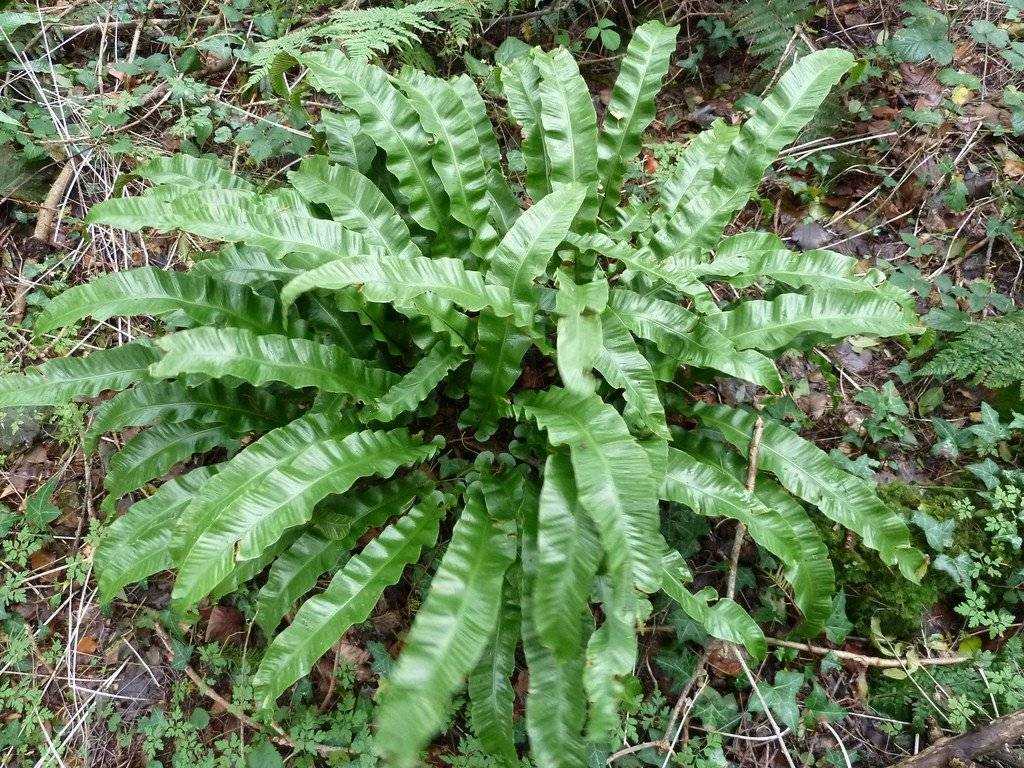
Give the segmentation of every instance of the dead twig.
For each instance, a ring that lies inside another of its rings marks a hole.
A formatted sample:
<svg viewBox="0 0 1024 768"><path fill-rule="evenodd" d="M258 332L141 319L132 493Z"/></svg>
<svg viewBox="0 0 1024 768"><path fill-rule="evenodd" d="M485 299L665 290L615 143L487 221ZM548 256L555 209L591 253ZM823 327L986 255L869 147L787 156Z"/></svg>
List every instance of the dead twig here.
<svg viewBox="0 0 1024 768"><path fill-rule="evenodd" d="M921 752L894 765L893 768L943 768L948 765L961 765L968 764L976 757L993 753L1008 748L1009 744L1024 737L1024 709L994 720L987 725L961 736L942 739Z"/></svg>
<svg viewBox="0 0 1024 768"><path fill-rule="evenodd" d="M40 207L33 235L34 239L50 245L53 234L55 220L65 193L74 175L75 167L74 163L69 160L64 165L51 186L44 201Z"/></svg>
<svg viewBox="0 0 1024 768"><path fill-rule="evenodd" d="M755 486L758 469L759 452L764 428L764 422L762 417L758 414L754 427L748 452L748 463L745 487L748 492L752 492ZM730 599L734 598L735 594L739 560L746 533L746 526L738 520L732 548L727 584L726 596Z"/></svg>
<svg viewBox="0 0 1024 768"><path fill-rule="evenodd" d="M815 655L822 655L832 654L841 659L853 662L861 666L884 669L895 668L904 669L914 665L925 666L938 666L955 665L971 661L969 657L957 655L951 656L921 658L910 661L903 659L874 657L847 651L817 646L809 644L772 638L765 638L768 645L805 651Z"/></svg>

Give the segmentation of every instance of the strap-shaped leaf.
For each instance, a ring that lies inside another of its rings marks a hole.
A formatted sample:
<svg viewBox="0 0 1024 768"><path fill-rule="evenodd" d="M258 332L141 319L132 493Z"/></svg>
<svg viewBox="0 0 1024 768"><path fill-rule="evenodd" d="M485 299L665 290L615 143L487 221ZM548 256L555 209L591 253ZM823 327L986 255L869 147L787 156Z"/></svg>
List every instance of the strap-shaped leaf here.
<svg viewBox="0 0 1024 768"><path fill-rule="evenodd" d="M516 400L517 407L522 415L536 420L548 433L549 442L555 446L568 445L580 503L594 521L598 530L610 572L626 569L638 587L648 592L657 590L662 542L657 509L657 486L647 454L632 436L619 413L597 395L581 396L562 389L553 388L546 391L525 393Z"/></svg>
<svg viewBox="0 0 1024 768"><path fill-rule="evenodd" d="M660 212L668 217L675 213L682 201L695 197L705 191L710 183L713 170L722 159L739 132L739 126L730 126L720 119L716 119L709 128L694 136L680 156L672 174L659 189Z"/></svg>
<svg viewBox="0 0 1024 768"><path fill-rule="evenodd" d="M566 389L582 395L589 395L596 391L597 382L592 372L602 347L601 314L607 305L608 283L603 277L586 284L577 284L573 277L559 270L556 276L558 287L555 300L555 311L558 316L556 331L556 362L559 374Z"/></svg>
<svg viewBox="0 0 1024 768"><path fill-rule="evenodd" d="M336 51L313 53L300 57L300 63L308 67L313 85L339 97L344 104L358 114L363 132L386 153L388 169L398 182L398 190L407 201L411 217L425 229L438 232L448 219L448 202L440 180L431 165L432 150L430 137L421 127L418 115L409 102L389 81L387 74L379 68L368 64L348 60Z"/></svg>
<svg viewBox="0 0 1024 768"><path fill-rule="evenodd" d="M91 421L84 439L84 448L88 454L94 450L101 435L130 426L145 426L161 420L180 421L191 419L228 425L238 434L259 429L263 432L272 422L281 422L282 406L269 393L259 390L245 391L241 388L231 388L215 380L190 389L180 381L160 381L140 384L102 403L91 412ZM286 407L282 410L287 415L289 411Z"/></svg>
<svg viewBox="0 0 1024 768"><path fill-rule="evenodd" d="M677 212L653 237L652 246L659 256L677 253L701 254L712 248L731 219L745 204L782 148L793 141L812 117L830 90L854 64L853 55L840 49L827 49L812 53L802 58L784 74L775 88L758 106L754 114L744 125L716 169L708 188L682 202Z"/></svg>
<svg viewBox="0 0 1024 768"><path fill-rule="evenodd" d="M601 582L603 622L592 634L587 645L587 664L584 671L584 684L590 704L590 717L588 723L588 737L593 740L607 739L619 724L618 710L625 693L625 679L631 675L636 664L638 647L635 627L641 612L641 602L628 578L628 574L614 573ZM649 604L644 600L645 607L649 613Z"/></svg>
<svg viewBox="0 0 1024 768"><path fill-rule="evenodd" d="M532 619L538 639L559 659L570 660L578 655L582 644L582 617L587 607L590 591L601 557L600 543L593 523L580 504L570 462L563 453L557 452L549 456L546 463L537 516L536 569L532 591Z"/></svg>
<svg viewBox="0 0 1024 768"><path fill-rule="evenodd" d="M475 233L487 217L489 202L486 189L487 175L477 130L462 100L450 83L407 67L401 74L399 82L420 119L421 126L435 139L431 162L449 198L451 216Z"/></svg>
<svg viewBox="0 0 1024 768"><path fill-rule="evenodd" d="M831 612L831 600L834 589L834 572L821 536L801 507L783 494L782 499L765 485L759 492L751 493L728 471L681 450L670 448L667 472L661 493L662 498L682 504L705 516L732 518L743 523L754 540L781 560L786 566L786 577L793 586L795 601L805 617L805 632L816 635Z"/></svg>
<svg viewBox="0 0 1024 768"><path fill-rule="evenodd" d="M269 639L283 617L295 602L313 588L322 573L339 568L361 536L371 528L381 526L390 518L406 511L417 495L427 492L431 485L423 474L415 473L409 476L393 479L382 484L349 492L318 507L314 512L313 522L271 566L266 582L258 594L255 620Z"/></svg>
<svg viewBox="0 0 1024 768"><path fill-rule="evenodd" d="M0 407L61 405L79 397L94 397L106 390L119 390L149 379L148 367L159 357L159 353L147 343L138 342L110 349L96 351L85 357L54 359L32 368L22 374L13 374L0 377Z"/></svg>
<svg viewBox="0 0 1024 768"><path fill-rule="evenodd" d="M446 705L466 676L474 669L496 627L505 572L515 557L514 541L488 517L479 488L471 487L466 495L466 503L424 602L406 639L405 646L384 692L378 714L377 742L382 753L399 765L412 765L422 748L444 723Z"/></svg>
<svg viewBox="0 0 1024 768"><path fill-rule="evenodd" d="M410 258L422 255L418 247L412 242L409 227L399 215L392 204L371 181L356 170L339 164L331 164L325 157L315 156L304 159L296 171L289 172L288 177L291 184L307 201L325 204L336 222L364 236L368 244L380 247L389 257Z"/></svg>
<svg viewBox="0 0 1024 768"><path fill-rule="evenodd" d="M859 334L884 337L907 333L916 327L907 320L904 309L890 299L863 293L853 293L831 290L826 292L805 294L783 294L769 301L753 300L740 303L735 309L705 319L709 327L719 332L738 349L774 350L787 345L803 333L816 333L838 338Z"/></svg>
<svg viewBox="0 0 1024 768"><path fill-rule="evenodd" d="M36 333L45 333L59 327L65 327L89 315L100 322L113 316L158 315L179 309L197 324L225 324L257 331L274 331L280 329L280 317L274 300L256 294L249 288L228 283L221 283L211 278L150 267L140 268L105 274L85 284L72 287L54 298L41 313L35 324Z"/></svg>
<svg viewBox="0 0 1024 768"><path fill-rule="evenodd" d="M280 381L294 388L315 387L323 391L349 394L365 402L378 397L398 379L395 375L361 360L350 357L339 347L321 344L305 339L274 335L258 335L244 329L203 327L179 332L161 338L156 343L166 354L149 368L152 376L169 379L184 373L201 373L216 377L231 376L259 385L272 381Z"/></svg>
<svg viewBox="0 0 1024 768"><path fill-rule="evenodd" d="M180 230L215 240L235 243L242 242L262 249L272 256L294 253L305 254L321 262L347 256L367 253L367 245L361 236L332 221L313 218L308 215L282 211L266 199L246 190L208 189L177 195L171 201L148 196L110 199L93 206L86 219L86 224L103 224L132 231L153 228L163 231Z"/></svg>
<svg viewBox="0 0 1024 768"><path fill-rule="evenodd" d="M220 253L203 258L196 263L190 271L192 275L213 277L217 280L249 286L289 280L301 272L301 267L289 265L285 259L272 257L262 250L246 246L229 245L223 247Z"/></svg>
<svg viewBox="0 0 1024 768"><path fill-rule="evenodd" d="M176 464L194 455L207 452L217 447L236 447L238 433L222 424L205 424L193 421L182 421L152 427L143 431L125 443L124 447L110 458L104 482L110 503L141 487L148 482L165 474Z"/></svg>
<svg viewBox="0 0 1024 768"><path fill-rule="evenodd" d="M193 528L186 529L178 579L172 597L175 604L183 608L195 604L232 569L234 562L256 558L286 530L309 520L314 506L327 495L345 492L358 478L376 475L388 477L399 467L427 459L438 449L437 443L423 444L402 430L388 432L363 431L340 438L329 437L313 441L291 456L291 463L272 466L257 476L235 481L236 476L207 488L195 504ZM264 437L260 454L272 445Z"/></svg>
<svg viewBox="0 0 1024 768"><path fill-rule="evenodd" d="M682 348L689 343L688 333L698 321L698 316L676 304L625 289L617 288L610 292L607 312L638 337L651 341L663 353L674 357L679 355Z"/></svg>
<svg viewBox="0 0 1024 768"><path fill-rule="evenodd" d="M738 604L729 598L718 599L714 589L708 587L695 594L686 589L685 584L689 579L689 571L678 552L672 551L663 558L664 572L662 590L678 604L687 615L696 622L711 636L729 642L743 645L753 658L762 659L767 654L767 643L757 622Z"/></svg>
<svg viewBox="0 0 1024 768"><path fill-rule="evenodd" d="M214 475L215 467L201 467L185 475L166 481L153 495L134 504L102 533L93 560L98 579L100 603L108 605L125 586L172 567L174 563L169 548L172 532L178 517L204 483Z"/></svg>
<svg viewBox="0 0 1024 768"><path fill-rule="evenodd" d="M908 579L919 581L928 559L911 544L909 531L904 521L877 497L871 484L843 471L822 451L790 430L774 421L766 421L759 452L760 466L777 477L783 486L793 494L816 506L828 517L859 535L866 546L876 550L884 563L897 566ZM747 411L698 403L693 410L703 426L719 432L743 454L747 451L756 416Z"/></svg>
<svg viewBox="0 0 1024 768"><path fill-rule="evenodd" d="M526 191L534 201L538 201L551 192L551 165L543 139L542 110L539 87L540 72L530 56L521 56L500 66L500 80L507 102L509 112L521 128L522 142L520 147L526 164Z"/></svg>
<svg viewBox="0 0 1024 768"><path fill-rule="evenodd" d="M607 311L602 315L602 343L593 365L611 386L622 390L625 401L624 417L630 426L642 433L646 432L665 440L670 439L665 413L650 362L643 356L629 332L616 315Z"/></svg>
<svg viewBox="0 0 1024 768"><path fill-rule="evenodd" d="M219 188L257 191L251 183L232 173L213 160L207 157L201 158L183 154L156 157L136 167L133 175L149 181L155 185L168 185L181 190Z"/></svg>
<svg viewBox="0 0 1024 768"><path fill-rule="evenodd" d="M487 112L487 107L472 79L466 73L447 81L458 95L470 117L478 138L480 149L487 171L487 182L490 207L488 219L496 228L498 233L503 236L522 212L519 201L502 172L501 153L494 131Z"/></svg>
<svg viewBox="0 0 1024 768"><path fill-rule="evenodd" d="M730 282L741 287L748 285L759 277L764 276L794 288L808 287L812 289L880 293L880 283L884 276L877 270L869 270L862 274L857 259L827 250L816 250L797 253L787 249L776 234L763 232L746 232L726 238L716 247L716 259L708 264L706 273L731 276ZM716 265L725 266L725 271L716 271Z"/></svg>
<svg viewBox="0 0 1024 768"><path fill-rule="evenodd" d="M518 606L511 602L507 594L511 587L507 579L503 591L503 602L493 636L467 682L469 698L469 716L474 734L487 754L502 768L516 768L519 764L513 733L513 707L515 696L511 678L516 666L515 652L519 637L520 615Z"/></svg>
<svg viewBox="0 0 1024 768"><path fill-rule="evenodd" d="M507 393L522 374L522 360L532 343L531 338L518 328L511 317L500 318L485 311L479 318L477 328L477 342L469 386L469 406L460 418L460 425L475 427L477 439L486 440L493 434L501 417L506 414L508 406Z"/></svg>
<svg viewBox="0 0 1024 768"><path fill-rule="evenodd" d="M781 378L773 361L754 349L738 350L718 328L713 316L705 316L698 321L674 356L676 365L685 365L716 370L734 377L753 382L773 392L779 392L782 387Z"/></svg>
<svg viewBox="0 0 1024 768"><path fill-rule="evenodd" d="M564 648L561 659L542 642L538 634L533 614L533 601L525 600L521 612L521 632L529 676L529 687L526 697L525 719L532 757L540 768L584 768L587 764L587 750L582 734L586 716L586 700L583 682L585 659L583 645ZM537 513L528 509L523 519L522 559L524 594L532 595L536 583L537 551ZM581 618L581 629L588 624L592 626L594 620L588 615Z"/></svg>
<svg viewBox="0 0 1024 768"><path fill-rule="evenodd" d="M292 546L302 532L302 528L297 528L288 531L276 542L265 550L258 558L242 562L236 567L212 589L209 595L209 600L215 603L225 596L234 593L244 584L258 575L279 556Z"/></svg>
<svg viewBox="0 0 1024 768"><path fill-rule="evenodd" d="M639 153L641 137L655 117L655 97L668 70L669 60L675 51L675 42L679 27L667 27L656 20L637 27L629 43L610 97L598 145L599 178L603 188L600 210L602 216L609 221L613 221L615 208L619 205L622 182L628 165Z"/></svg>
<svg viewBox="0 0 1024 768"><path fill-rule="evenodd" d="M544 275L555 251L565 238L586 194L586 188L577 184L566 184L538 201L520 216L502 239L495 252L487 276L488 282L506 287L516 301L530 301L536 298L535 280Z"/></svg>
<svg viewBox="0 0 1024 768"><path fill-rule="evenodd" d="M373 421L390 422L398 415L415 410L418 406L448 374L464 362L465 356L461 350L453 348L447 341L442 339L433 346L430 351L419 360L414 367L395 384L381 397L369 405L359 417L365 422Z"/></svg>
<svg viewBox="0 0 1024 768"><path fill-rule="evenodd" d="M541 123L544 148L550 164L550 177L553 190L562 184L575 183L584 185L588 190L579 215L581 232L592 228L597 210L597 131L596 114L589 91L571 54L562 47L549 52L533 49L532 56L540 76Z"/></svg>
<svg viewBox="0 0 1024 768"><path fill-rule="evenodd" d="M376 257L337 260L305 273L285 285L281 292L281 301L287 309L302 292L317 288L335 290L356 285L361 286L361 295L368 301L381 303L408 302L427 293L446 299L468 310L478 311L486 308L502 316L511 315L513 310L508 290L502 286L486 284L480 272L467 270L460 259L448 258L423 258L399 259Z"/></svg>
<svg viewBox="0 0 1024 768"><path fill-rule="evenodd" d="M416 561L424 547L432 546L436 539L441 509L436 502L417 505L367 545L360 554L353 557L339 570L323 593L306 601L300 608L291 624L271 641L254 678L258 701L265 707L269 707L281 692L309 671L314 663L352 626L365 620L378 601L384 589L398 581L407 565Z"/></svg>

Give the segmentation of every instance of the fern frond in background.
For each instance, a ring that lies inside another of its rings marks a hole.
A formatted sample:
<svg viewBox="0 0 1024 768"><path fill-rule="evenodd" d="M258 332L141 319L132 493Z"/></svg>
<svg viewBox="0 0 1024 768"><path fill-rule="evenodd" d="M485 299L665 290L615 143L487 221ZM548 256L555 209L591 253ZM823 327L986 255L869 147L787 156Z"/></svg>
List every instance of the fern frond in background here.
<svg viewBox="0 0 1024 768"><path fill-rule="evenodd" d="M745 0L734 7L730 23L736 34L748 40L750 54L763 59L762 68L772 68L777 67L792 39L798 54L803 55L808 49L796 33L796 27L813 17L815 9L810 0Z"/></svg>
<svg viewBox="0 0 1024 768"><path fill-rule="evenodd" d="M993 388L1001 388L1024 383L1024 311L1016 311L1003 316L993 317L970 324L942 349L920 370L918 376L931 375L966 380Z"/></svg>
<svg viewBox="0 0 1024 768"><path fill-rule="evenodd" d="M446 47L461 47L482 15L503 9L506 4L503 0L420 0L401 7L380 6L353 10L347 9L333 11L325 21L304 26L279 37L259 43L250 55L250 63L253 68L249 83L257 82L272 72L275 62L283 54L293 58L307 52L338 47L350 58L365 61L393 50L408 50L419 42L424 33L444 34Z"/></svg>

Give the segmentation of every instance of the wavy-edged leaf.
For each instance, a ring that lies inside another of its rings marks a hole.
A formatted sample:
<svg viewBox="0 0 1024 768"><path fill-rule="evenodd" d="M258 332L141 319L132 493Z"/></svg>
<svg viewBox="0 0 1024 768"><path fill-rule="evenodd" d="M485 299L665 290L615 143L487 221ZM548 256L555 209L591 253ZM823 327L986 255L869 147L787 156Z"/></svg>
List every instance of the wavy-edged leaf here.
<svg viewBox="0 0 1024 768"><path fill-rule="evenodd" d="M486 284L480 272L467 270L460 259L448 258L422 258L402 259L367 257L338 260L307 272L285 285L281 292L281 301L286 308L303 292L316 288L336 290L350 286L360 286L360 293L368 301L381 303L408 302L428 292L472 311L478 311L486 308L502 316L513 314L513 307L506 287Z"/></svg>
<svg viewBox="0 0 1024 768"><path fill-rule="evenodd" d="M603 189L600 211L602 216L610 221L614 220L614 212L620 201L622 182L629 164L640 150L641 137L655 117L655 97L668 70L669 60L675 51L675 43L678 27L668 27L657 21L650 21L636 28L622 60L619 73L612 90L598 143L598 160L599 176Z"/></svg>
<svg viewBox="0 0 1024 768"><path fill-rule="evenodd" d="M153 495L134 504L102 533L93 560L98 579L100 604L109 604L123 587L174 566L169 547L176 520L205 482L213 476L215 467L200 467L185 475L166 481Z"/></svg>
<svg viewBox="0 0 1024 768"><path fill-rule="evenodd" d="M272 256L294 253L308 255L319 263L342 257L367 253L367 245L362 237L337 223L277 209L270 200L245 190L211 189L180 194L171 200L161 200L148 196L110 199L93 206L86 219L86 224L103 224L132 231L154 228L161 231L180 230L218 241L235 243L242 242L262 249Z"/></svg>
<svg viewBox="0 0 1024 768"><path fill-rule="evenodd" d="M209 595L209 600L213 603L218 602L222 597L234 593L244 584L259 574L279 556L292 546L302 532L302 528L296 528L288 531L257 558L240 563L223 579L212 589Z"/></svg>
<svg viewBox="0 0 1024 768"><path fill-rule="evenodd" d="M233 429L221 424L205 424L194 421L181 421L156 426L145 430L126 442L124 446L109 459L104 484L111 502L165 474L176 464L194 455L207 452L217 447L237 448L238 433Z"/></svg>
<svg viewBox="0 0 1024 768"><path fill-rule="evenodd" d="M539 200L519 217L500 242L493 256L487 276L487 281L506 287L516 301L530 301L536 298L535 281L544 274L556 249L565 239L587 193L583 186L569 183Z"/></svg>
<svg viewBox="0 0 1024 768"><path fill-rule="evenodd" d="M220 252L198 261L189 272L195 276L208 276L218 280L243 285L258 285L289 280L302 272L302 267L290 265L284 258L272 257L260 249L246 246L225 245Z"/></svg>
<svg viewBox="0 0 1024 768"><path fill-rule="evenodd" d="M743 207L782 148L794 140L811 118L827 95L854 63L853 55L841 49L826 49L804 56L784 74L770 94L759 104L751 118L745 122L714 172L709 186L681 202L677 211L654 235L651 244L657 254L663 257L671 253L702 254L713 247L731 218Z"/></svg>
<svg viewBox="0 0 1024 768"><path fill-rule="evenodd" d="M151 267L141 267L102 275L85 284L69 288L49 302L34 324L36 332L43 333L69 325L89 315L100 322L113 316L158 315L179 309L197 324L225 324L257 331L274 331L280 329L280 317L274 300L256 294L249 288L229 283L225 284L210 278Z"/></svg>
<svg viewBox="0 0 1024 768"><path fill-rule="evenodd" d="M781 391L782 381L774 362L757 350L749 349L738 350L715 325L714 316L704 316L698 321L674 356L676 365L685 365L716 370L734 377L755 383L774 393Z"/></svg>
<svg viewBox="0 0 1024 768"><path fill-rule="evenodd" d="M425 493L430 487L429 481L418 472L406 477L395 478L382 484L349 492L315 509L312 524L275 560L258 595L255 620L269 639L293 603L314 587L318 578L326 571L339 568L362 535L371 528L381 526L390 518L406 511L418 494Z"/></svg>
<svg viewBox="0 0 1024 768"><path fill-rule="evenodd" d="M586 716L586 700L583 682L585 659L582 643L574 648L565 647L561 660L541 641L535 624L532 601L526 600L521 611L521 630L524 652L527 663L529 685L525 705L525 719L532 757L540 768L584 768L587 764L587 750L582 734ZM535 511L528 511L523 520L522 559L524 594L532 595L536 583L537 549L537 516ZM588 615L581 618L581 636L586 623L593 624L592 618Z"/></svg>
<svg viewBox="0 0 1024 768"><path fill-rule="evenodd" d="M434 140L431 162L449 198L451 216L476 234L487 217L489 202L486 188L487 175L477 129L461 98L449 82L428 75L412 68L406 68L401 73L399 82L420 119L423 128Z"/></svg>
<svg viewBox="0 0 1024 768"><path fill-rule="evenodd" d="M519 637L520 614L518 606L510 601L507 594L511 587L507 579L503 591L503 602L494 632L485 651L467 681L469 700L469 717L473 732L488 755L502 768L516 768L519 764L513 734L513 707L515 696L511 678L516 668L515 652Z"/></svg>
<svg viewBox="0 0 1024 768"><path fill-rule="evenodd" d="M777 477L784 487L798 497L818 507L826 516L856 533L869 548L876 550L884 563L897 566L908 579L919 581L928 559L912 545L906 523L877 497L871 484L843 471L821 450L780 424L766 419L759 452L760 466ZM756 416L743 410L697 403L693 411L703 426L718 432L741 452L747 451Z"/></svg>
<svg viewBox="0 0 1024 768"><path fill-rule="evenodd" d="M708 326L722 335L739 349L773 350L785 346L804 333L823 334L832 338L840 338L858 334L881 337L893 336L910 332L916 327L907 320L904 309L890 299L863 293L853 293L831 290L826 292L805 294L783 294L769 301L753 300L742 302L734 309L706 318Z"/></svg>
<svg viewBox="0 0 1024 768"><path fill-rule="evenodd" d="M621 288L616 288L610 292L607 312L638 337L653 342L662 353L675 357L689 341L688 333L698 321L698 316L686 309L676 304Z"/></svg>
<svg viewBox="0 0 1024 768"><path fill-rule="evenodd" d="M383 695L378 715L377 742L380 750L398 765L412 765L422 748L444 723L446 705L466 676L473 670L484 651L497 623L505 572L515 557L514 541L488 518L480 491L471 487L466 495L466 503L424 602L406 639L406 643Z"/></svg>
<svg viewBox="0 0 1024 768"><path fill-rule="evenodd" d="M266 473L248 482L232 485L226 482L197 499L196 505L201 508L182 555L172 600L176 607L184 608L195 604L232 569L234 562L257 558L288 529L309 521L314 506L327 495L344 493L360 478L372 476L389 477L400 467L428 459L439 449L438 442L425 444L401 429L388 432L367 430L340 437L328 437L310 442L293 456L291 463L270 468ZM219 507L209 503L219 495Z"/></svg>
<svg viewBox="0 0 1024 768"><path fill-rule="evenodd" d="M743 523L754 540L781 560L786 565L786 578L793 585L795 602L805 617L805 630L809 635L818 633L831 612L831 600L835 585L834 574L827 550L816 528L802 508L791 499L781 498L766 487L752 493L728 471L681 450L669 448L668 466L661 494L664 499L682 504L705 516L731 518Z"/></svg>
<svg viewBox="0 0 1024 768"><path fill-rule="evenodd" d="M714 168L724 157L739 131L739 126L730 126L720 119L716 119L708 128L692 138L680 156L671 176L666 180L659 190L660 212L667 216L674 214L682 201L692 198L705 190L710 182Z"/></svg>
<svg viewBox="0 0 1024 768"><path fill-rule="evenodd" d="M500 66L500 79L503 92L506 98L509 112L521 128L522 138L521 149L526 165L526 189L532 200L538 201L551 192L551 166L543 140L542 108L539 90L540 72L530 56L521 56Z"/></svg>
<svg viewBox="0 0 1024 768"><path fill-rule="evenodd" d="M602 344L601 315L607 305L608 293L608 282L603 278L598 278L588 283L577 284L573 277L560 270L555 274L558 288L555 298L555 313L558 317L556 329L556 365L565 388L580 395L589 395L596 391L597 382L592 372L600 353Z"/></svg>
<svg viewBox="0 0 1024 768"><path fill-rule="evenodd" d="M570 462L563 453L550 454L545 465L537 516L536 567L532 597L532 619L538 639L558 658L567 661L578 655L582 644L582 616L587 607L590 591L601 557L600 543L593 523L580 504Z"/></svg>
<svg viewBox="0 0 1024 768"><path fill-rule="evenodd" d="M380 247L389 257L410 258L422 255L418 247L412 242L409 227L399 215L392 204L371 181L356 170L340 164L331 164L324 156L304 158L297 170L289 172L288 177L291 184L307 201L325 204L336 222L364 236L369 244Z"/></svg>
<svg viewBox="0 0 1024 768"><path fill-rule="evenodd" d="M298 58L309 69L313 85L339 97L344 104L358 114L363 130L386 154L388 169L398 182L398 190L407 201L410 215L421 227L438 233L448 219L448 202L440 180L431 165L432 149L430 136L421 127L417 113L404 95L391 84L386 73L378 67L347 59L336 51L311 53Z"/></svg>
<svg viewBox="0 0 1024 768"><path fill-rule="evenodd" d="M159 378L171 378L184 373L201 373L216 377L231 376L259 385L272 381L280 381L293 388L316 387L322 391L349 394L363 401L369 401L382 395L397 379L395 375L361 360L349 356L339 347L321 344L305 339L274 335L258 335L244 329L203 327L179 332L160 338L156 343L166 354L149 368L152 375Z"/></svg>
<svg viewBox="0 0 1024 768"><path fill-rule="evenodd" d="M619 724L619 706L625 694L625 681L635 668L638 648L635 625L642 615L649 612L649 603L637 596L627 574L614 573L600 582L600 589L604 620L589 638L586 655L587 663L584 672L584 684L590 704L590 714L587 729L590 740L608 739Z"/></svg>
<svg viewBox="0 0 1024 768"><path fill-rule="evenodd" d="M178 421L189 419L228 425L238 434L259 429L264 432L272 423L281 421L282 407L271 394L260 390L246 392L214 381L190 388L180 381L161 381L144 383L124 391L99 405L92 411L90 424L84 438L84 448L87 454L94 450L101 435L130 426L145 426L161 420ZM289 409L285 408L284 415L288 415Z"/></svg>
<svg viewBox="0 0 1024 768"><path fill-rule="evenodd" d="M372 402L359 417L365 422L373 421L390 422L398 415L415 410L418 406L448 374L464 362L465 356L461 350L453 348L447 341L442 339L433 346L430 351L419 360L414 367L395 384L380 398Z"/></svg>
<svg viewBox="0 0 1024 768"><path fill-rule="evenodd" d="M579 214L580 230L585 231L593 228L598 203L597 194L598 173L597 164L597 131L596 114L589 91L571 54L562 47L549 52L533 49L532 56L540 77L539 90L541 105L542 138L545 152L550 164L550 179L553 190L562 184L575 183L584 185L588 190Z"/></svg>
<svg viewBox="0 0 1024 768"><path fill-rule="evenodd" d="M354 556L338 571L325 591L303 603L290 625L271 642L254 677L257 698L263 707L269 707L281 692L309 671L314 663L352 626L366 620L385 588L397 582L406 566L418 559L423 548L432 546L436 539L442 509L433 500L414 507L367 545L359 555Z"/></svg>
<svg viewBox="0 0 1024 768"><path fill-rule="evenodd" d="M532 344L531 338L517 327L511 317L500 318L486 311L480 315L477 327L477 342L469 386L469 406L459 419L461 425L474 427L477 440L486 440L493 434L501 417L506 414L508 407L507 393L522 374L522 360Z"/></svg>
<svg viewBox="0 0 1024 768"><path fill-rule="evenodd" d="M85 357L54 359L28 369L24 374L13 374L0 377L0 407L35 406L48 406L64 404L78 397L94 397L106 390L120 390L139 382L150 380L148 368L160 355L149 343L137 342L110 349L98 350Z"/></svg>
<svg viewBox="0 0 1024 768"><path fill-rule="evenodd" d="M714 589L707 587L695 594L686 589L685 584L689 579L689 571L678 552L672 551L663 558L664 574L662 588L665 593L678 604L687 615L696 622L711 636L731 643L742 644L754 659L763 659L767 652L766 640L757 622L736 602L728 598L718 599Z"/></svg>
<svg viewBox="0 0 1024 768"><path fill-rule="evenodd" d="M181 190L219 188L256 191L254 185L229 171L214 160L182 154L156 157L136 167L133 175L149 181L155 185L168 185Z"/></svg>
<svg viewBox="0 0 1024 768"><path fill-rule="evenodd" d="M602 318L602 342L594 366L605 380L613 387L622 390L625 402L624 417L633 428L666 440L670 438L665 413L650 362L643 356L629 332L616 315L606 311Z"/></svg>
<svg viewBox="0 0 1024 768"><path fill-rule="evenodd" d="M480 149L487 171L487 191L490 201L489 220L495 227L499 235L504 235L522 212L519 201L502 172L501 153L494 131L487 112L487 107L471 77L463 73L448 82L458 95L470 117L478 138Z"/></svg>
<svg viewBox="0 0 1024 768"><path fill-rule="evenodd" d="M516 405L521 414L537 421L548 433L549 442L555 446L567 445L569 449L580 503L595 522L611 573L625 568L638 587L648 592L657 589L661 549L664 545L660 534L657 504L657 487L648 455L629 432L625 422L615 409L596 395L580 396L559 388L552 388L546 391L525 393L517 398Z"/></svg>

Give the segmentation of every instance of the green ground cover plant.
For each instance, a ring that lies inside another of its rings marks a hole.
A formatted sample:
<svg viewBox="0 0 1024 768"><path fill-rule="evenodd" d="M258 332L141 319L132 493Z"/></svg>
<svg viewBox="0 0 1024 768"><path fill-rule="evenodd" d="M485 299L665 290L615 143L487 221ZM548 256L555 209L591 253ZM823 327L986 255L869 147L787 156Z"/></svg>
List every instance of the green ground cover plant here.
<svg viewBox="0 0 1024 768"><path fill-rule="evenodd" d="M207 161L183 155L152 160L135 172L152 186L142 195L100 202L89 214L89 225L182 232L228 244L184 273L147 267L112 273L66 291L47 305L34 326L37 333L120 315L157 315L171 331L155 339L45 363L27 374L0 378L0 406L47 406L121 390L93 410L85 444L91 451L103 433L143 426L109 461L107 510L129 494L139 499L104 532L94 557L102 600L109 602L129 585L162 570L176 570L171 609L182 618L268 569L258 596L257 623L271 640L255 674L256 700L268 707L351 627L365 621L382 595L427 549L444 549L426 595L381 694L376 726L377 751L399 765L410 765L446 721L446 704L468 679L470 722L483 749L503 764L515 764L512 677L520 644L530 673L525 718L533 759L540 766L585 766L588 741L602 742L617 726L650 596L662 590L710 635L765 656L763 631L730 595L688 590L690 569L661 536L660 512L730 518L782 563L806 638L820 634L832 611L835 576L815 520L819 515L854 532L881 563L916 581L927 566L903 519L878 499L872 483L848 473L809 441L756 411L678 397L675 381L728 375L778 393L784 383L774 360L784 351L856 335L891 338L917 330L906 294L851 258L826 250L794 253L770 232L724 233L785 145L792 143L854 61L847 51L824 49L797 60L741 127L718 123L692 140L652 206L622 208L623 179L654 116L654 101L673 52L676 29L653 21L635 29L600 128L589 91L568 51L530 49L499 67L509 118L521 130L525 189L509 181L487 107L470 77L443 79L405 68L396 75L336 52L296 53L309 87L334 98L355 119L350 162L313 153L278 188L262 188ZM134 496L182 461L216 451L228 458L166 480L149 496ZM331 571L330 586L301 603L284 629L281 620Z"/></svg>

